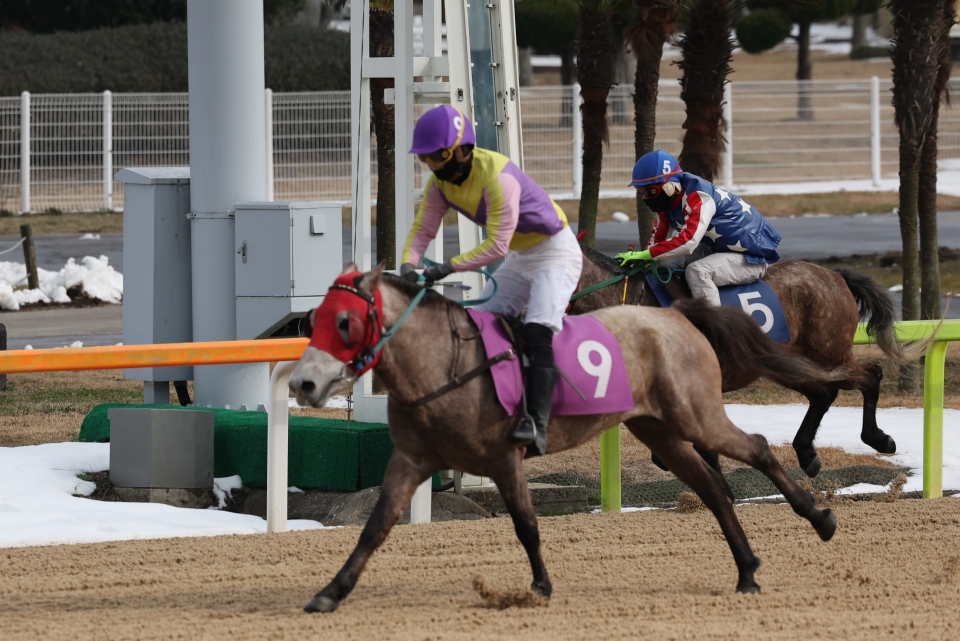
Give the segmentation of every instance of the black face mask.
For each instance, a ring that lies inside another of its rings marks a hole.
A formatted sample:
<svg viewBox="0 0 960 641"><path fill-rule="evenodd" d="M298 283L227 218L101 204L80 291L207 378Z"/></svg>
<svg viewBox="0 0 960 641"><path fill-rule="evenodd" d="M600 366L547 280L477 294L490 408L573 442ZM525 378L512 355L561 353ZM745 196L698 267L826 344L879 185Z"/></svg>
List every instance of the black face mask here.
<svg viewBox="0 0 960 641"><path fill-rule="evenodd" d="M472 167L472 152L469 157L463 162L457 161L455 157L437 169L433 171L436 178L443 181L450 182L459 186L468 178Z"/></svg>
<svg viewBox="0 0 960 641"><path fill-rule="evenodd" d="M655 197L642 200L652 211L657 212L665 211L670 208L672 203L676 197L676 195L668 195L661 190Z"/></svg>

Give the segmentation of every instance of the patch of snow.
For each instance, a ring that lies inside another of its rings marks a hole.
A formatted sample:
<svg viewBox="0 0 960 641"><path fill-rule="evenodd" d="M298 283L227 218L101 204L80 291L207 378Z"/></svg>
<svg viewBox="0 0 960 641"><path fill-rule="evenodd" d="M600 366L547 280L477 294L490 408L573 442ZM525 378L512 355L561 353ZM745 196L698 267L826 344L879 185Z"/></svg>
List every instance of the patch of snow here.
<svg viewBox="0 0 960 641"><path fill-rule="evenodd" d="M903 290L903 286L902 284L898 284L888 288L888 291L892 293L896 293L904 291Z"/></svg>
<svg viewBox="0 0 960 641"><path fill-rule="evenodd" d="M84 293L91 298L114 304L122 303L123 287L123 276L109 265L107 257L102 255L98 258L85 256L78 265L73 257L69 259L63 269L56 272L38 268L39 290L16 289L27 282L27 272L24 264L4 261L0 263L0 309L11 311L18 311L21 305L42 302L69 303L70 299L66 290L79 286Z"/></svg>
<svg viewBox="0 0 960 641"><path fill-rule="evenodd" d="M24 348L24 349L29 350L35 349L31 346L33 345L26 345Z"/></svg>
<svg viewBox="0 0 960 641"><path fill-rule="evenodd" d="M86 496L93 492L93 483L77 479L77 474L106 470L109 466L109 444L68 442L0 449L0 543L0 547L192 536L208 536L228 534L266 533L266 521L259 517L212 510L201 510L146 503L105 502L74 496ZM290 530L322 528L316 521L293 520L289 522Z"/></svg>
<svg viewBox="0 0 960 641"><path fill-rule="evenodd" d="M232 496L232 491L237 490L242 488L242 479L238 474L233 476L214 479L213 487L213 491L219 502L218 509L222 509L226 507L226 498Z"/></svg>
<svg viewBox="0 0 960 641"><path fill-rule="evenodd" d="M830 218L835 216L833 214L825 213L805 213L800 217L807 218Z"/></svg>
<svg viewBox="0 0 960 641"><path fill-rule="evenodd" d="M301 489L294 486L290 486L289 488L288 486L288 493L303 493L305 492Z"/></svg>
<svg viewBox="0 0 960 641"><path fill-rule="evenodd" d="M78 239L81 240L100 240L100 234L89 233L85 233Z"/></svg>
<svg viewBox="0 0 960 641"><path fill-rule="evenodd" d="M615 211L612 215L613 220L616 222L625 223L630 221L630 217L625 213L620 211Z"/></svg>
<svg viewBox="0 0 960 641"><path fill-rule="evenodd" d="M627 513L648 511L661 509L660 508L650 507L621 507L621 513ZM602 510L599 508L591 510L591 514L601 514Z"/></svg>
<svg viewBox="0 0 960 641"><path fill-rule="evenodd" d="M83 346L83 342L81 341L76 341L69 345L70 348L82 348Z"/></svg>

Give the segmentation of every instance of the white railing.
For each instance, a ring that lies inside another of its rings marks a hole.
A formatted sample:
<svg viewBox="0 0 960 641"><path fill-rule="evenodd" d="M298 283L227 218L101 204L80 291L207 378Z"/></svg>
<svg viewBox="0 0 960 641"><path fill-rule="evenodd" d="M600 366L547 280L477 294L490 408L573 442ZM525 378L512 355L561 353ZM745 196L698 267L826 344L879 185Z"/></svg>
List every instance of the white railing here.
<svg viewBox="0 0 960 641"><path fill-rule="evenodd" d="M189 164L188 98L186 94L103 94L41 95L0 98L0 209L10 212L76 211L123 208L122 186L111 181L115 168L149 166L184 166ZM896 178L898 137L893 121L889 80L809 81L805 86L813 119L798 119L798 83L793 81L733 82L728 89L729 149L718 181L728 186L866 178L879 186L881 178ZM270 192L279 200L348 200L350 192L350 153L349 92L265 93L271 116L264 143L273 150ZM525 170L555 197L576 197L581 189L580 152L582 137L578 87L525 87L521 91ZM609 145L605 148L601 195L632 195L627 186L635 159L632 87L615 87L609 96ZM657 111L656 146L676 155L680 152L685 112L677 83L661 82ZM945 104L941 110L939 143L940 159L960 157L960 114Z"/></svg>

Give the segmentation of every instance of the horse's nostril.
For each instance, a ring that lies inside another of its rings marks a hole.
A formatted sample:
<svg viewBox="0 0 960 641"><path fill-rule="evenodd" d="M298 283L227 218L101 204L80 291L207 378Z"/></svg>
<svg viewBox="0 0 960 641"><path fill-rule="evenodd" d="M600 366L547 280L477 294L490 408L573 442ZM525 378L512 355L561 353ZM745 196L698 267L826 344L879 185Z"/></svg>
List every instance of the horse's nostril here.
<svg viewBox="0 0 960 641"><path fill-rule="evenodd" d="M306 393L312 393L317 388L314 382L306 380L301 383L301 390Z"/></svg>

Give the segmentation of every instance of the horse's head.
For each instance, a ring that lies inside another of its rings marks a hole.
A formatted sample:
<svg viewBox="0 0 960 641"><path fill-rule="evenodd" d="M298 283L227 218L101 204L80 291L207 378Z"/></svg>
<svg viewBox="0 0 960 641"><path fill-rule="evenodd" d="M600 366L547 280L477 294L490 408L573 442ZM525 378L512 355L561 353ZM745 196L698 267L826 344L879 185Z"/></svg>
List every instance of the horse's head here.
<svg viewBox="0 0 960 641"><path fill-rule="evenodd" d="M383 332L383 310L380 287L383 264L366 273L361 273L355 264L350 263L329 289L321 305L307 316L307 333L311 340L292 375L289 384L299 404L320 407L335 393L349 389L358 377L376 364L379 356L372 353Z"/></svg>

